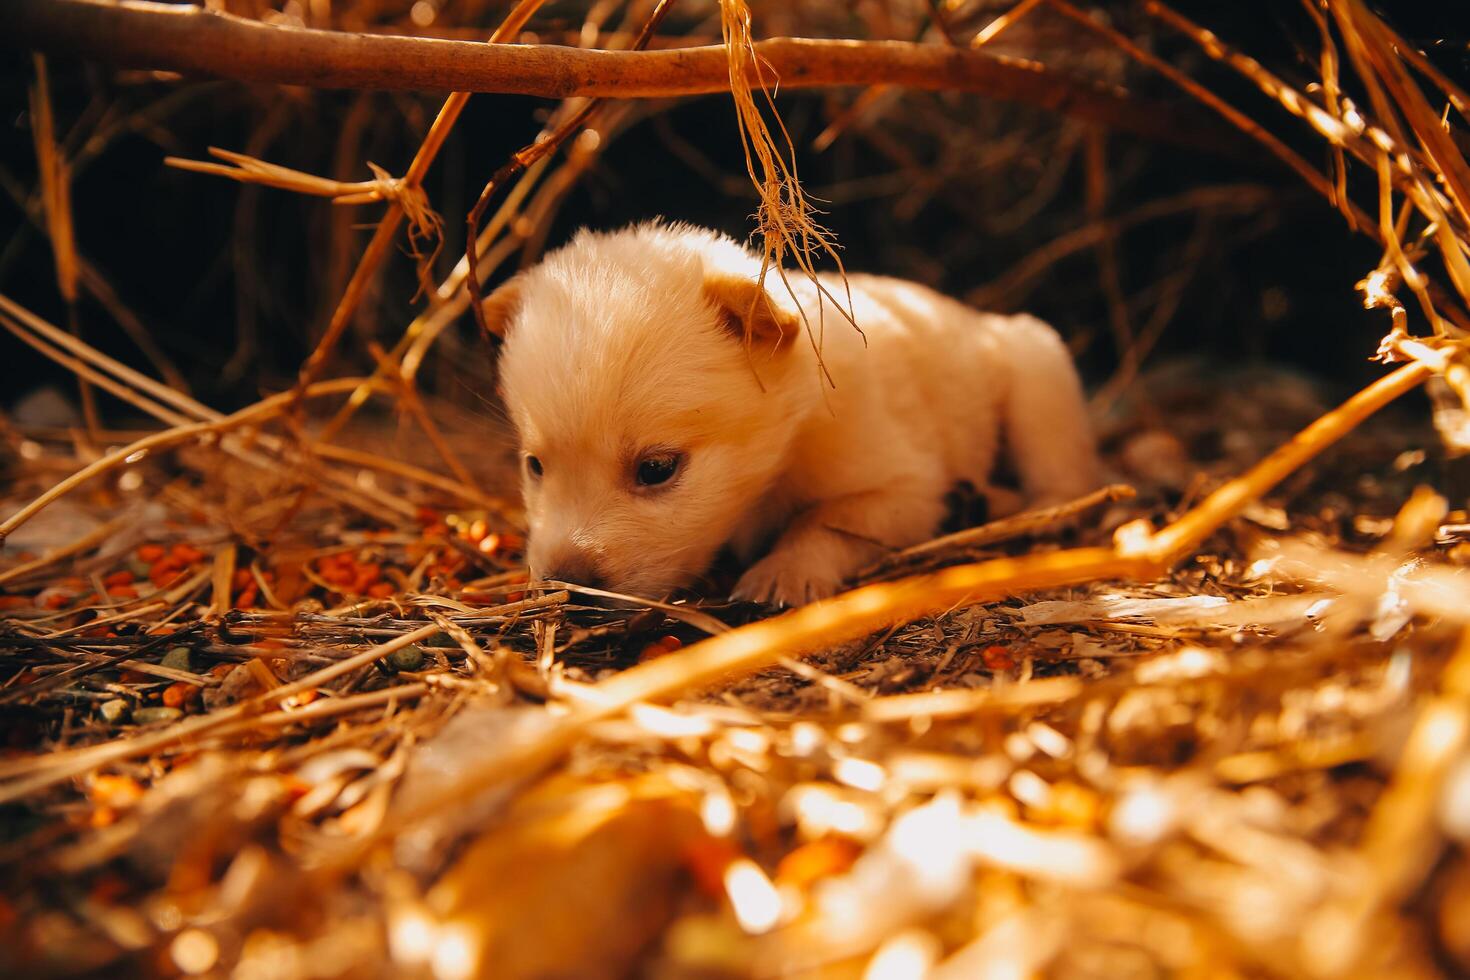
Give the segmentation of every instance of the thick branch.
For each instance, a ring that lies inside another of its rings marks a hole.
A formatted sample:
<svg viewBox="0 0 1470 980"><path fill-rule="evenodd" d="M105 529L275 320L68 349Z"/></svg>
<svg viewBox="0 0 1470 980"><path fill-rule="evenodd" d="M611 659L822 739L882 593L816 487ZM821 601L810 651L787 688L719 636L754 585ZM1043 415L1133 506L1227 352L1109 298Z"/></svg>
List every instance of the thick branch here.
<svg viewBox="0 0 1470 980"><path fill-rule="evenodd" d="M283 28L190 6L123 0L6 0L0 6L0 43L86 58L116 66L309 87L520 94L562 99L570 97L657 98L729 91L728 65L722 45L632 52L581 49L551 45L492 45L442 39ZM1032 105L1166 142L1228 152L1238 142L1204 118L1131 97L1120 89L1064 75L1037 63L943 45L900 42L778 38L758 42L756 48L782 89L883 84L928 90L964 90Z"/></svg>

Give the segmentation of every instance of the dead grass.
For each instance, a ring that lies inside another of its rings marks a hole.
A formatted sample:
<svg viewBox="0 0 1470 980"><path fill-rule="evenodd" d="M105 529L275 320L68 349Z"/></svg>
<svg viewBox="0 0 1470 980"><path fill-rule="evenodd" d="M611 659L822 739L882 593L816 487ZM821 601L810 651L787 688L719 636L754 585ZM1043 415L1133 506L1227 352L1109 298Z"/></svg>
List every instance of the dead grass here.
<svg viewBox="0 0 1470 980"><path fill-rule="evenodd" d="M1470 295L1470 172L1449 131L1463 133L1466 96L1356 0L1315 5L1323 86L1303 93L1160 3L1146 12L1252 82L1327 142L1329 173L1143 45L1060 0L1045 3L1181 86L1284 161L1383 249L1375 269L1343 270L1391 320L1380 356L1402 364L1336 408L1305 411L1312 392L1291 377L1237 377L1177 406L1136 354L1112 392L1126 411L1109 436L1111 467L1131 483L1056 510L964 530L892 556L849 593L784 615L687 596L623 609L589 605L525 579L515 501L504 498L416 385L423 358L501 263L536 254L565 195L637 109L565 102L479 198L466 255L392 347L372 350L372 376L323 379L397 232L467 95L448 99L405 176L343 185L238 154L192 168L355 204L386 203L379 225L296 386L226 416L0 297L0 326L166 428L119 436L4 427L15 479L0 529L0 697L9 749L0 768L5 970L229 971L245 976L648 974L658 976L1138 976L1206 971L1224 976L1439 976L1468 968L1470 776L1470 516L1431 487L1447 455L1426 431L1372 417L1426 380L1442 388L1438 420L1453 449L1470 390L1462 337ZM743 0L719 5L730 79L771 270L811 275L836 244L816 223ZM1106 158L1093 146L1090 225L999 282L1005 292L1068 249L1103 247L1102 275L1116 286L1123 231L1149 215L1108 217ZM67 161L38 127L42 193L64 293L81 268L65 232ZM375 397L410 419L435 467L337 444L351 436L382 446ZM943 7L945 44L989 43L1042 6L1028 1L973 29ZM636 49L653 40L668 3L626 10ZM514 40L540 4L526 0L493 37ZM1119 344L1150 341L1114 302ZM609 13L599 4L579 37L594 47Z"/></svg>

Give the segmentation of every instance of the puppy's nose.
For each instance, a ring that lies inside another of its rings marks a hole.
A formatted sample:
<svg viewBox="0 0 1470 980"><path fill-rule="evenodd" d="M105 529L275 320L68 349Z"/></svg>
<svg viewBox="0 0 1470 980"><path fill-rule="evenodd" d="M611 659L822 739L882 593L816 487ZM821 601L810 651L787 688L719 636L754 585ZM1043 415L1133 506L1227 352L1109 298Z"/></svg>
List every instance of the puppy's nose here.
<svg viewBox="0 0 1470 980"><path fill-rule="evenodd" d="M591 557L582 552L569 552L560 554L550 562L542 574L543 579L561 581L585 586L592 588L604 588L606 584L605 578Z"/></svg>

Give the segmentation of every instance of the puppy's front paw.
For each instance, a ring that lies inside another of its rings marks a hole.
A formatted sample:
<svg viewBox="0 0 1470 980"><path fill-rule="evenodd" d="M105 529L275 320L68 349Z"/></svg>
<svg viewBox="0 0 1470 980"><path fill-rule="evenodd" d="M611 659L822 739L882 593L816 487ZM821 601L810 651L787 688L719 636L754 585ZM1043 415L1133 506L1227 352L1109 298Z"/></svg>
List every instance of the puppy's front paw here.
<svg viewBox="0 0 1470 980"><path fill-rule="evenodd" d="M830 561L816 560L797 549L779 549L752 565L741 577L732 593L734 599L788 606L798 606L833 595L841 589L843 577L835 571Z"/></svg>

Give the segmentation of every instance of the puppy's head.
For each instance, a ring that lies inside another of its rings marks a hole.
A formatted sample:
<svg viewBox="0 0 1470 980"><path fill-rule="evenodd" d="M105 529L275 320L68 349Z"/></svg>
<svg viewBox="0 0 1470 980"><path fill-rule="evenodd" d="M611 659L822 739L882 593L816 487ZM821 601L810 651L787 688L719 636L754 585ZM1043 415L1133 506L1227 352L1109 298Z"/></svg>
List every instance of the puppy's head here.
<svg viewBox="0 0 1470 980"><path fill-rule="evenodd" d="M778 473L794 430L798 317L777 308L757 282L759 264L730 240L690 228L647 225L610 234L581 233L567 246L503 286L484 302L487 317L506 337L500 363L501 394L519 434L529 538L528 559L533 575L645 596L663 595L701 574Z"/></svg>

